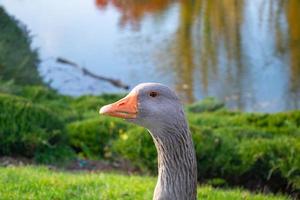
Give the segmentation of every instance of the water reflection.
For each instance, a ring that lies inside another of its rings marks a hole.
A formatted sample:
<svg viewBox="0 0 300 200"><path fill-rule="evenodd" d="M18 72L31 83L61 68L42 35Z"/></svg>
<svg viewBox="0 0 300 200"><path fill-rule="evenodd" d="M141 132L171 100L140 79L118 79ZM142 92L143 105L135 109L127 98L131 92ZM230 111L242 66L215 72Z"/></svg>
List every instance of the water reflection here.
<svg viewBox="0 0 300 200"><path fill-rule="evenodd" d="M272 112L300 108L300 0L141 0L73 0L72 2L55 0L2 0L0 4L24 23L32 31L34 46L39 48L42 61L55 56L62 56L82 65L94 73L123 80L132 86L140 82L151 81L158 81L169 85L177 90L185 102L192 102L207 96L214 96L221 100L225 101L230 108L248 111L263 111ZM46 80L52 80L51 85L63 93L75 95L88 93L113 92L121 92L116 89L101 83L97 83L69 69L56 69L57 65L51 61L43 62L39 70ZM50 15L42 10L49 10Z"/></svg>
<svg viewBox="0 0 300 200"><path fill-rule="evenodd" d="M218 1L197 1L188 0L180 2L180 23L175 37L171 44L177 50L175 56L178 61L173 65L178 72L177 81L177 88L185 91L188 103L194 101L193 93L194 89L193 82L193 78L200 80L200 87L204 96L209 95L210 82L214 81L219 81L220 72L218 68L219 64L226 65L221 67L228 67L227 74L223 74L226 79L231 80L230 84L240 85L243 67L241 60L240 32L239 28L241 24L242 17L241 14L243 1L228 0ZM224 58L228 58L227 63L219 61L219 54L225 53ZM197 76L193 76L196 70L200 72Z"/></svg>
<svg viewBox="0 0 300 200"><path fill-rule="evenodd" d="M157 49L155 60L159 70L164 71L168 74L174 74L175 87L187 102L192 102L196 99L206 96L216 96L226 101L230 107L247 110L271 110L280 107L286 109L299 108L300 82L300 23L300 0L276 1L266 0L262 1L254 0L185 0L177 1L147 0L143 1L133 0L128 1L116 0L97 0L97 5L104 10L110 4L118 8L121 13L120 26L132 25L137 29L145 16L164 12L167 7L175 4L179 10L177 31L168 38L171 38Z"/></svg>
<svg viewBox="0 0 300 200"><path fill-rule="evenodd" d="M294 107L299 108L300 106L300 101L299 103L300 95L300 23L299 25L300 17L300 1L296 0L288 0L286 3L285 7L287 15L287 20L289 29L288 32L289 33L288 42L289 55L290 59L290 72L289 91L289 95L292 99L290 108Z"/></svg>

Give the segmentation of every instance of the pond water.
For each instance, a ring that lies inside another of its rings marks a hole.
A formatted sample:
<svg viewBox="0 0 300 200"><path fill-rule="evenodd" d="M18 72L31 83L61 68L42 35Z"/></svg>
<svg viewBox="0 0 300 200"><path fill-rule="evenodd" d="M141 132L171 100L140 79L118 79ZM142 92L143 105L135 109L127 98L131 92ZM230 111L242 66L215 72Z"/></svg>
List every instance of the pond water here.
<svg viewBox="0 0 300 200"><path fill-rule="evenodd" d="M33 37L33 48L38 48L41 60L39 71L45 82L50 82L51 86L62 93L72 95L91 94L99 94L105 92L125 92L104 82L96 80L69 66L60 64L54 61L59 56L77 63L93 73L121 80L132 87L141 82L160 82L166 84L177 91L184 102L193 102L208 96L213 96L225 102L228 107L245 111L274 112L300 108L300 0L294 0L172 0L74 0L70 1L48 0L1 0L0 4L12 15L25 24Z"/></svg>

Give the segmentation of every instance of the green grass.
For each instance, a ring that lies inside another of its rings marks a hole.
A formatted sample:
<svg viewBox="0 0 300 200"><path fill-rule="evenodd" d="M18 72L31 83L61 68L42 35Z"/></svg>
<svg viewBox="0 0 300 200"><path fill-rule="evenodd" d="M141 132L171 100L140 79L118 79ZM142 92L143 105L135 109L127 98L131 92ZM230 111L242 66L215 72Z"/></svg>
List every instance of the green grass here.
<svg viewBox="0 0 300 200"><path fill-rule="evenodd" d="M152 199L152 194L156 183L156 179L152 177L128 176L115 174L95 173L79 172L81 173L61 172L53 171L43 167L16 167L0 168L0 200L16 199L20 200L31 199L53 199L57 200L88 199L90 200L95 199L111 200L118 199L127 200ZM227 190L215 189L209 186L202 186L198 188L198 199L213 200L242 200L252 199L255 200L278 200L289 199L289 197L258 194L254 194L239 189Z"/></svg>

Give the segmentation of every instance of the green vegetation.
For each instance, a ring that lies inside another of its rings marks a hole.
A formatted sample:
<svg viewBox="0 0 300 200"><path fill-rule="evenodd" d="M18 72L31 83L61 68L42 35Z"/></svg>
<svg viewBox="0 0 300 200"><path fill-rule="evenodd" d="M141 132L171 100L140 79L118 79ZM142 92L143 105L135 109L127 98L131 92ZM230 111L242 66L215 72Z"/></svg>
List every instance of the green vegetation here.
<svg viewBox="0 0 300 200"><path fill-rule="evenodd" d="M113 118L99 116L98 109L103 105L115 101L122 97L118 95L84 96L77 98L73 98L57 94L54 90L39 86L18 87L14 85L11 94L0 94L1 113L0 134L2 138L0 148L0 155L13 155L33 157L38 161L44 163L62 161L64 156L67 160L76 154L80 157L92 159L126 159L144 172L151 174L156 174L156 150L151 137L145 129L129 124L125 121ZM187 107L187 113L197 155L199 180L218 186L242 185L251 189L267 187L272 191L281 192L299 193L300 185L300 111L272 114L251 114L227 111L223 106L211 111L216 103L213 99L211 106L207 98L203 103L199 102L191 107Z"/></svg>
<svg viewBox="0 0 300 200"><path fill-rule="evenodd" d="M67 128L67 132L70 139L70 143L72 147L78 151L82 156L92 158L111 158L111 153L112 142L127 129L128 125L124 122L118 120L112 119L107 119L99 120L99 118L93 118L85 120L74 122L69 124Z"/></svg>
<svg viewBox="0 0 300 200"><path fill-rule="evenodd" d="M6 14L6 13L0 5L0 70L0 79L7 80L12 80L17 83L22 84L40 84L42 83L41 79L38 74L37 65L39 61L38 58L37 52L30 49L30 40L28 36L28 32L25 27L20 24L14 19Z"/></svg>
<svg viewBox="0 0 300 200"><path fill-rule="evenodd" d="M147 177L130 176L111 174L103 174L77 173L59 172L51 171L46 168L38 167L27 167L17 168L12 167L8 168L0 168L0 196L2 200L15 199L58 199L62 200L66 199L87 199L92 200L94 199L109 200L121 199L126 200L133 200L152 199L153 192L156 182L155 178ZM214 189L208 186L203 186L198 188L198 198L208 200L238 200L242 199L261 200L281 200L288 199L288 197L256 194L253 194L239 189L229 190Z"/></svg>
<svg viewBox="0 0 300 200"><path fill-rule="evenodd" d="M53 113L48 109L40 105L35 105L30 101L24 98L9 95L5 94L0 94L0 131L1 129L0 135L1 139L0 144L0 154L22 154L29 157L44 143L50 142L54 143L62 137L61 131L63 127L63 122L59 120L59 116Z"/></svg>
<svg viewBox="0 0 300 200"><path fill-rule="evenodd" d="M197 102L193 104L188 106L188 111L192 112L193 113L199 113L203 112L214 111L224 108L224 103L216 100L217 99L211 98L213 97L210 97L206 98L200 102Z"/></svg>

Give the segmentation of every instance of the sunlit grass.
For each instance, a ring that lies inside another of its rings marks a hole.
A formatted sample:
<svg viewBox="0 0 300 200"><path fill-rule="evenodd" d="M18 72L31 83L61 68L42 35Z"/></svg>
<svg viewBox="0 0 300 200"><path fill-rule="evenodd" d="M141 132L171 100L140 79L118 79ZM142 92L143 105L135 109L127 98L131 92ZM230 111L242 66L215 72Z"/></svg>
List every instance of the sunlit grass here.
<svg viewBox="0 0 300 200"><path fill-rule="evenodd" d="M0 200L15 199L47 199L64 200L77 199L86 199L90 200L97 199L106 200L121 199L127 200L152 199L152 195L155 185L156 179L152 177L128 176L115 174L78 172L79 173L61 172L54 171L43 167L10 167L6 168L0 168ZM259 200L275 200L288 199L288 197L257 194L253 194L239 189L227 190L215 189L209 186L203 186L198 188L198 199L215 200L242 200L250 199Z"/></svg>

